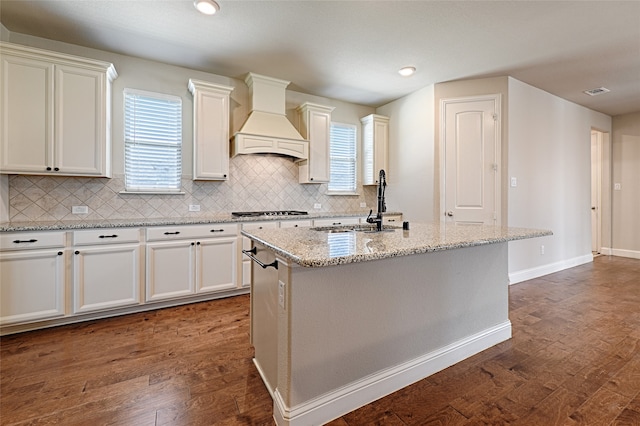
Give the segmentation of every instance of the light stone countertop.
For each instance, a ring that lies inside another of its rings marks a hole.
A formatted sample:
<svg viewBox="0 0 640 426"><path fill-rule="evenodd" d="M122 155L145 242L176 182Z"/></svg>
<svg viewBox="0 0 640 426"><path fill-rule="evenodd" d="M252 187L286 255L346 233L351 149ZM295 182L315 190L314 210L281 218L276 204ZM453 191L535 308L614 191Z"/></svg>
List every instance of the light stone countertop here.
<svg viewBox="0 0 640 426"><path fill-rule="evenodd" d="M304 267L322 267L439 251L490 244L553 235L551 231L547 230L493 226L489 225L462 225L441 223L411 223L409 230L405 231L401 228L385 228L391 230L382 232L365 232L361 230L352 230L348 227L335 229L330 233L327 228L297 228L252 230L242 231L243 235L271 249L277 254Z"/></svg>
<svg viewBox="0 0 640 426"><path fill-rule="evenodd" d="M0 232L44 231L51 230L71 230L105 228L140 227L182 225L220 223L239 223L246 222L298 220L340 217L363 217L368 215L368 210L359 212L311 212L307 215L275 216L235 217L229 213L217 214L208 216L148 219L143 218L135 219L124 219L49 221L11 222L0 222ZM384 215L398 215L403 213L397 212L388 212Z"/></svg>

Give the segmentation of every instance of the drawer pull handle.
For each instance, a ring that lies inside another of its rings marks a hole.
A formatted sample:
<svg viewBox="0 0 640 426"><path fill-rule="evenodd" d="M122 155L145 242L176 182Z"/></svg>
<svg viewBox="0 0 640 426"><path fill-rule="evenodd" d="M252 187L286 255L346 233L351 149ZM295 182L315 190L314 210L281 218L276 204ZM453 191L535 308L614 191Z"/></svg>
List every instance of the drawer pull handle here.
<svg viewBox="0 0 640 426"><path fill-rule="evenodd" d="M39 241L36 239L32 239L28 240L15 240L12 242L18 244L23 243L33 243Z"/></svg>
<svg viewBox="0 0 640 426"><path fill-rule="evenodd" d="M342 225L342 223L340 222L333 222L334 227L336 225Z"/></svg>
<svg viewBox="0 0 640 426"><path fill-rule="evenodd" d="M115 234L112 235L101 235L98 237L102 239L107 238L116 238L119 236Z"/></svg>
<svg viewBox="0 0 640 426"><path fill-rule="evenodd" d="M178 231L174 232L164 232L164 235L177 235L181 233Z"/></svg>
<svg viewBox="0 0 640 426"><path fill-rule="evenodd" d="M224 232L224 229L213 229L209 231L213 233L218 232Z"/></svg>
<svg viewBox="0 0 640 426"><path fill-rule="evenodd" d="M388 219L388 222L395 222L395 219Z"/></svg>

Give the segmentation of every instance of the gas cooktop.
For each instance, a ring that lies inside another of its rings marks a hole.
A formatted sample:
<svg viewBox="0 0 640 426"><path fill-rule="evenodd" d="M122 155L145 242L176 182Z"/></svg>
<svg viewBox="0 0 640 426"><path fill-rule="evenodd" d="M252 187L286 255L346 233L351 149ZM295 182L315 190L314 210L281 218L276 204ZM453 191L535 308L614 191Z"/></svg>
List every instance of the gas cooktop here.
<svg viewBox="0 0 640 426"><path fill-rule="evenodd" d="M231 215L239 217L246 217L267 216L290 216L307 215L308 213L304 211L285 210L283 211L264 211L232 212Z"/></svg>

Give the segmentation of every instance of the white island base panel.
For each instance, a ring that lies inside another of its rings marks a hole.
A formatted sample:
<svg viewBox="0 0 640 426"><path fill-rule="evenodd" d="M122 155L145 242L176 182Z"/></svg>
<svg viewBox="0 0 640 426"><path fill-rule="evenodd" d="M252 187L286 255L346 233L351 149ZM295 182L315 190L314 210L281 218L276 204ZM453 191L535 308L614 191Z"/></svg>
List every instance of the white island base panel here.
<svg viewBox="0 0 640 426"><path fill-rule="evenodd" d="M274 419L278 425L321 425L467 358L511 337L511 324L508 318L507 242L436 252L319 268L305 268L279 259L278 284L262 294L271 294L272 315L277 313L277 330L267 331L277 342L277 350L272 342L271 349L256 345L256 365L274 399ZM253 268L257 277L262 268ZM254 339L254 343L271 339Z"/></svg>

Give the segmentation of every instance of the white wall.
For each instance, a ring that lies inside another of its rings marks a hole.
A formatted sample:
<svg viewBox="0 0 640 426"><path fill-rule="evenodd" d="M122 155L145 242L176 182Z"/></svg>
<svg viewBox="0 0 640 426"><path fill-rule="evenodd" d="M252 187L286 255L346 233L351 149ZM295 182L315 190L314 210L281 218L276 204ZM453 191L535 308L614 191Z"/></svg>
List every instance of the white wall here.
<svg viewBox="0 0 640 426"><path fill-rule="evenodd" d="M429 86L411 94L378 108L376 113L390 117L389 152L389 170L387 170L388 185L386 193L388 211L402 211L404 215L403 219L409 221L434 221L434 172L435 168L434 159L434 86Z"/></svg>
<svg viewBox="0 0 640 426"><path fill-rule="evenodd" d="M511 242L509 246L509 269L512 283L591 261L590 131L593 127L606 132L611 132L611 117L577 105L509 77L508 176L517 178L517 187L509 188L508 205L508 226L541 228L553 230L554 236ZM540 253L544 244L544 254Z"/></svg>
<svg viewBox="0 0 640 426"><path fill-rule="evenodd" d="M620 190L612 190L612 254L640 259L640 112L626 114L613 117L612 158L612 176L613 184L620 183Z"/></svg>

